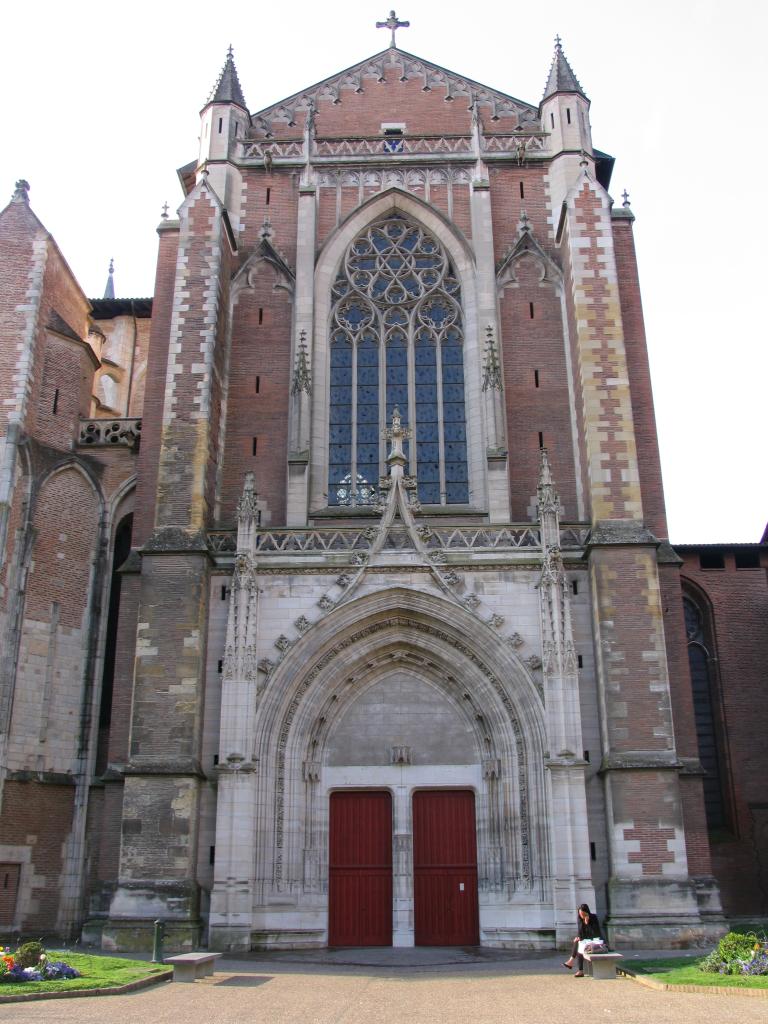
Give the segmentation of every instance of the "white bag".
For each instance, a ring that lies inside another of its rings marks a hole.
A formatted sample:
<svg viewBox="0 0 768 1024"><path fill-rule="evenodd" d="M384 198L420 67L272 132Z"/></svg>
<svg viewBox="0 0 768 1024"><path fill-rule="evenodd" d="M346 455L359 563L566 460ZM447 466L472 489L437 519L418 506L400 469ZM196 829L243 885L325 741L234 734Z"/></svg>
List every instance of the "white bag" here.
<svg viewBox="0 0 768 1024"><path fill-rule="evenodd" d="M598 937L590 939L579 940L578 945L578 953L583 955L586 952L591 952L593 947L601 946L601 948L604 944L602 939Z"/></svg>

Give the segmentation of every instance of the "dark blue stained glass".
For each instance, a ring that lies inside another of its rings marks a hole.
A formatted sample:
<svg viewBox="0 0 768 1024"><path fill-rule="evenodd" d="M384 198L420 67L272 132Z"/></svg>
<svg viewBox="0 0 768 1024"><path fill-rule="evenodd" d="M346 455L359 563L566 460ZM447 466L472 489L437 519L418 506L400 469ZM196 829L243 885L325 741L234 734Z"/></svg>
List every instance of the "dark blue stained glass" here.
<svg viewBox="0 0 768 1024"><path fill-rule="evenodd" d="M378 347L371 341L366 340L358 346L357 357L357 361L358 367L364 366L367 367L374 367L378 368L379 360L379 356Z"/></svg>
<svg viewBox="0 0 768 1024"><path fill-rule="evenodd" d="M351 442L351 424L341 424L331 425L329 433L331 444L347 444Z"/></svg>
<svg viewBox="0 0 768 1024"><path fill-rule="evenodd" d="M419 339L415 347L415 360L418 374L418 367L427 366L433 368L433 380L435 375L436 357L435 347L429 341L423 342Z"/></svg>
<svg viewBox="0 0 768 1024"><path fill-rule="evenodd" d="M419 482L439 482L440 475L439 472L439 462L423 462L419 459L417 474Z"/></svg>
<svg viewBox="0 0 768 1024"><path fill-rule="evenodd" d="M373 386L378 390L378 365L370 366L358 364L358 385Z"/></svg>
<svg viewBox="0 0 768 1024"><path fill-rule="evenodd" d="M400 220L393 217L389 222L386 229L390 238L397 239L402 235L405 229L405 225Z"/></svg>
<svg viewBox="0 0 768 1024"><path fill-rule="evenodd" d="M445 443L445 458L447 463L452 463L460 461L466 462L466 447L465 442L458 442L449 442Z"/></svg>
<svg viewBox="0 0 768 1024"><path fill-rule="evenodd" d="M465 423L465 418L464 407L463 403L444 403L443 408L443 418L445 423Z"/></svg>
<svg viewBox="0 0 768 1024"><path fill-rule="evenodd" d="M345 338L334 341L331 348L331 367L351 367L352 363L352 346Z"/></svg>
<svg viewBox="0 0 768 1024"><path fill-rule="evenodd" d="M349 367L336 367L331 369L331 386L351 387L352 381L352 369L350 365Z"/></svg>
<svg viewBox="0 0 768 1024"><path fill-rule="evenodd" d="M468 475L466 461L460 462L450 462L446 461L445 466L445 471L446 481L456 482L468 480Z"/></svg>
<svg viewBox="0 0 768 1024"><path fill-rule="evenodd" d="M439 425L436 419L430 423L418 418L419 414L418 408L417 411L416 438L417 442L437 442L439 439Z"/></svg>
<svg viewBox="0 0 768 1024"><path fill-rule="evenodd" d="M358 441L357 452L357 459L358 469L363 465L373 465L378 467L379 453L379 448L378 444L360 444Z"/></svg>
<svg viewBox="0 0 768 1024"><path fill-rule="evenodd" d="M408 251L412 251L416 246L419 239L419 232L411 229L400 241L400 247Z"/></svg>
<svg viewBox="0 0 768 1024"><path fill-rule="evenodd" d="M378 386L366 385L368 386L358 386L357 395L358 405L378 404Z"/></svg>
<svg viewBox="0 0 768 1024"><path fill-rule="evenodd" d="M386 347L386 360L387 366L407 367L407 348L404 341L393 337L388 343Z"/></svg>
<svg viewBox="0 0 768 1024"><path fill-rule="evenodd" d="M421 404L418 400L421 389L417 389L416 420L417 424L425 422L438 422L437 407L435 403L429 402Z"/></svg>
<svg viewBox="0 0 768 1024"><path fill-rule="evenodd" d="M412 276L407 277L402 279L402 284L411 297L415 297L419 295L420 291L420 286L418 280Z"/></svg>
<svg viewBox="0 0 768 1024"><path fill-rule="evenodd" d="M449 504L467 504L469 500L468 483L460 482L462 483L446 483L446 502Z"/></svg>
<svg viewBox="0 0 768 1024"><path fill-rule="evenodd" d="M446 443L463 441L466 442L466 428L464 422L446 422L444 433Z"/></svg>
<svg viewBox="0 0 768 1024"><path fill-rule="evenodd" d="M404 266L404 261L401 257L397 256L392 256L387 259L386 264L391 270L398 271Z"/></svg>
<svg viewBox="0 0 768 1024"><path fill-rule="evenodd" d="M379 436L379 430L378 423L374 424L359 424L357 430L357 438L358 444L363 444L376 443L378 446Z"/></svg>
<svg viewBox="0 0 768 1024"><path fill-rule="evenodd" d="M441 299L436 299L423 306L421 311L422 317L435 325L438 329L442 327L444 321L450 317L452 310L446 301Z"/></svg>
<svg viewBox="0 0 768 1024"><path fill-rule="evenodd" d="M390 239L385 235L379 231L372 232L371 240L373 245L378 252L382 252L389 248L391 244Z"/></svg>
<svg viewBox="0 0 768 1024"><path fill-rule="evenodd" d="M440 495L439 482L435 483L427 483L420 480L417 488L419 500L425 504L440 504Z"/></svg>
<svg viewBox="0 0 768 1024"><path fill-rule="evenodd" d="M377 404L362 404L358 403L357 410L357 422L360 424L378 424L378 408Z"/></svg>
<svg viewBox="0 0 768 1024"><path fill-rule="evenodd" d="M407 420L408 404L408 390L407 385L390 385L388 382L387 391L387 406L389 410L396 405L399 406L402 418Z"/></svg>
<svg viewBox="0 0 768 1024"><path fill-rule="evenodd" d="M437 465L439 462L439 444L436 442L423 442L419 441L417 451L419 466L419 476L420 474L422 462L433 462Z"/></svg>
<svg viewBox="0 0 768 1024"><path fill-rule="evenodd" d="M416 388L416 400L419 405L434 404L436 410L437 400L437 386L433 383L421 383L417 375Z"/></svg>
<svg viewBox="0 0 768 1024"><path fill-rule="evenodd" d="M351 446L348 444L330 444L329 457L331 463L338 465L340 464L349 465L351 457Z"/></svg>
<svg viewBox="0 0 768 1024"><path fill-rule="evenodd" d="M331 425L348 423L351 422L351 406L347 405L332 405L330 408L330 423Z"/></svg>
<svg viewBox="0 0 768 1024"><path fill-rule="evenodd" d="M463 392L463 386L459 384L445 384L443 390L444 403L459 403L463 404L464 393Z"/></svg>
<svg viewBox="0 0 768 1024"><path fill-rule="evenodd" d="M453 383L463 384L463 365L460 363L443 363L443 380L444 384Z"/></svg>
<svg viewBox="0 0 768 1024"><path fill-rule="evenodd" d="M340 405L349 402L350 396L350 390L348 386L332 386L330 390L330 401L331 405Z"/></svg>
<svg viewBox="0 0 768 1024"><path fill-rule="evenodd" d="M442 360L443 364L454 363L459 363L463 365L463 347L459 344L455 344L443 343L442 348Z"/></svg>
<svg viewBox="0 0 768 1024"><path fill-rule="evenodd" d="M356 261L356 267L361 270L368 271L374 271L376 268L376 261L373 257L369 259L361 259Z"/></svg>
<svg viewBox="0 0 768 1024"><path fill-rule="evenodd" d="M371 290L373 294L374 298L380 298L386 290L389 283L386 278L379 276L374 280Z"/></svg>

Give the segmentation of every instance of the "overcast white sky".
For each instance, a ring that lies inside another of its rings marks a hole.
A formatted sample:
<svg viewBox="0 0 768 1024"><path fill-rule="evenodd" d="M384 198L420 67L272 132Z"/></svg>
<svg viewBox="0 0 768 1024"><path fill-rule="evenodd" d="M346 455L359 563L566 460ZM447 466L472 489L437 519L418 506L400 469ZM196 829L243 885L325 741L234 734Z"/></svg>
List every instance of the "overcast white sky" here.
<svg viewBox="0 0 768 1024"><path fill-rule="evenodd" d="M401 48L534 104L541 99L557 31L575 73L591 101L594 145L617 157L611 191L616 201L626 186L632 202L671 534L675 542L757 541L768 518L768 476L765 457L766 387L765 247L757 229L766 189L768 103L764 54L768 9L764 1L648 0L642 5L593 0L468 5L450 0L403 0L397 16L412 23L397 35ZM373 25L387 16L392 0L299 0L273 5L183 0L136 0L132 3L28 0L5 9L0 40L0 92L4 137L0 170L0 206L11 196L16 177L30 181L32 207L56 239L88 295L102 295L110 256L115 256L117 294L137 297L153 293L156 228L165 199L174 210L182 198L175 170L197 156L198 117L231 42L246 99L252 112L386 48L389 34Z"/></svg>

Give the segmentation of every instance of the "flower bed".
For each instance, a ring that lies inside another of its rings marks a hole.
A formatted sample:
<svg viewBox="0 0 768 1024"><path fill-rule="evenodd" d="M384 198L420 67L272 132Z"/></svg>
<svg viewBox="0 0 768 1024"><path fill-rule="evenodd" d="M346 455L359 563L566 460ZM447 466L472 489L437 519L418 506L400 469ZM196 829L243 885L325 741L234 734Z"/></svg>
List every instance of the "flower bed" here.
<svg viewBox="0 0 768 1024"><path fill-rule="evenodd" d="M37 953L37 960L26 968L18 956L19 951L0 950L0 1003L10 999L35 998L35 993L55 995L99 990L106 991L120 991L126 986L148 983L171 976L171 971L164 965L94 954L56 951ZM46 956L41 963L40 955Z"/></svg>
<svg viewBox="0 0 768 1024"><path fill-rule="evenodd" d="M699 965L699 970L707 974L716 974L730 976L757 977L768 977L768 936L764 933L749 932L743 933L732 931L723 937L713 951L704 958Z"/></svg>
<svg viewBox="0 0 768 1024"><path fill-rule="evenodd" d="M65 981L80 977L80 972L64 961L50 958L40 942L27 942L14 951L8 947L4 948L0 960L0 985L27 983L45 981Z"/></svg>

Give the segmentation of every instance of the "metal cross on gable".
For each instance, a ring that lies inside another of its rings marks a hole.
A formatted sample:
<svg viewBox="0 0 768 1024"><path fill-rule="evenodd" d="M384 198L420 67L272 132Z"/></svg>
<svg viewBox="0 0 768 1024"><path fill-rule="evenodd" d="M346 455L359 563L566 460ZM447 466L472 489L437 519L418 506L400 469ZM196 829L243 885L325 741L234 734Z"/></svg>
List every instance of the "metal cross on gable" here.
<svg viewBox="0 0 768 1024"><path fill-rule="evenodd" d="M390 46L396 49L396 29L403 27L410 27L410 21L399 21L394 10L391 10L386 21L376 23L376 28L389 28L391 31L391 41Z"/></svg>

